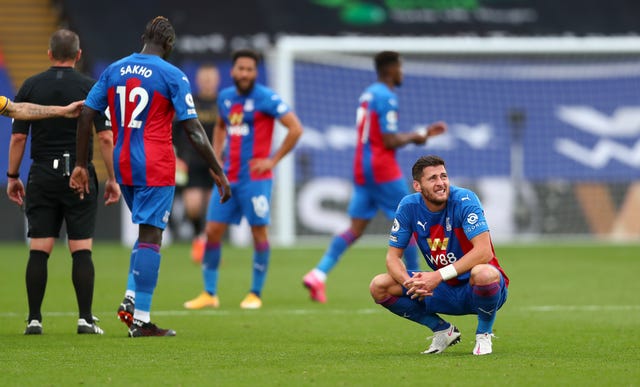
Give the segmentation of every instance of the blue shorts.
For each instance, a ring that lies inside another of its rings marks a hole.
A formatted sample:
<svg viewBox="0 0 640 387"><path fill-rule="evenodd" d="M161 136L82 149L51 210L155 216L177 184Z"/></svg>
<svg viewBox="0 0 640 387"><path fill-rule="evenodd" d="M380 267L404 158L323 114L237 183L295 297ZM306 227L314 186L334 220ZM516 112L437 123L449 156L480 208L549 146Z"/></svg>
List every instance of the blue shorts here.
<svg viewBox="0 0 640 387"><path fill-rule="evenodd" d="M268 225L270 222L270 208L272 184L272 179L262 180L243 182L231 184L231 189L232 197L225 203L220 204L220 196L216 185L213 189L207 212L207 221L211 221L228 224L239 224L243 216L247 219L248 223L252 226L257 226Z"/></svg>
<svg viewBox="0 0 640 387"><path fill-rule="evenodd" d="M468 283L460 286L451 286L443 282L435 288L433 295L429 297L425 297L424 302L426 306L426 310L430 313L440 313L448 315L462 315L477 314L477 311L472 302L472 287ZM498 303L498 310L506 302L508 291L505 282L504 277L500 274L500 299Z"/></svg>
<svg viewBox="0 0 640 387"><path fill-rule="evenodd" d="M132 222L135 224L144 224L154 226L163 230L165 229L168 222L173 203L175 188L174 186L149 187L145 186L132 186L120 185L121 189L122 195L126 203L132 214Z"/></svg>
<svg viewBox="0 0 640 387"><path fill-rule="evenodd" d="M354 190L349 204L348 211L351 218L369 220L375 217L378 209L382 210L388 219L393 219L399 202L409 193L408 187L404 179L399 179L390 182L379 184L358 185L354 183Z"/></svg>

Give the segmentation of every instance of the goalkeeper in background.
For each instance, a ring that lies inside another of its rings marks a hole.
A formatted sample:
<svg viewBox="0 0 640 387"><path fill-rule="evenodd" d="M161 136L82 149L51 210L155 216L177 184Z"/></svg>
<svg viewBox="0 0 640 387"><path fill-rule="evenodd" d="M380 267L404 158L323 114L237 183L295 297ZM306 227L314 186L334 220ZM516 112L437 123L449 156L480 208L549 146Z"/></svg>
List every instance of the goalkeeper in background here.
<svg viewBox="0 0 640 387"><path fill-rule="evenodd" d="M446 124L442 122L433 123L425 130L403 133L399 131L398 120L398 99L393 89L402 85L403 76L400 54L393 51L383 51L375 55L374 62L378 80L365 89L360 97L356 120L357 140L354 162L354 190L349 204L348 211L351 221L350 228L338 235L334 236L328 248L314 269L303 277L303 285L308 288L312 300L322 303L326 303L325 282L328 274L336 265L345 251L362 235L370 222L375 216L378 210L382 210L389 220L393 218L396 208L401 199L409 193L407 184L396 159L396 149L411 143L419 145L425 144L429 137L441 134L446 131ZM417 254L416 243L412 240L404 252L405 265L409 271L420 271Z"/></svg>
<svg viewBox="0 0 640 387"><path fill-rule="evenodd" d="M35 120L59 117L70 118L77 118L83 105L83 101L77 101L65 106L46 106L32 103L22 102L13 102L5 96L0 96L0 115L7 116L14 119L23 120Z"/></svg>

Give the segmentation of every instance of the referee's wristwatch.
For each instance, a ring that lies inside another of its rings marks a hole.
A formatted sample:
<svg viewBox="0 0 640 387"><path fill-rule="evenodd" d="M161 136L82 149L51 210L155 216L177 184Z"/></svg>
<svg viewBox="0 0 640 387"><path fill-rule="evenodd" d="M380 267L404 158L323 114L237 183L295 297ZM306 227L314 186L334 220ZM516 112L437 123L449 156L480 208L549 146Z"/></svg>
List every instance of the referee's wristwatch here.
<svg viewBox="0 0 640 387"><path fill-rule="evenodd" d="M12 178L16 179L19 178L20 175L19 172L13 173L13 174L7 171L6 175L8 178Z"/></svg>

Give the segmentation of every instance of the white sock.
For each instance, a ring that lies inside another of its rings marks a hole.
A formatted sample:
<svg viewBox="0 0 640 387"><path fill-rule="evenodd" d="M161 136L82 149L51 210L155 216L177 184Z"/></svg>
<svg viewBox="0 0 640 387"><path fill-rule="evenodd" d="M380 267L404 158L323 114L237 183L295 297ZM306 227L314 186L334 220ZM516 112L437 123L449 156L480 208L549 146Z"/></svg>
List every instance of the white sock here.
<svg viewBox="0 0 640 387"><path fill-rule="evenodd" d="M126 290L125 295L125 297L130 299L131 300L135 300L135 291L131 290Z"/></svg>
<svg viewBox="0 0 640 387"><path fill-rule="evenodd" d="M327 274L316 268L315 267L312 271L313 274L320 282L325 283L327 278Z"/></svg>
<svg viewBox="0 0 640 387"><path fill-rule="evenodd" d="M142 311L138 309L136 309L134 313L134 319L137 320L147 323L150 322L150 312L148 311Z"/></svg>

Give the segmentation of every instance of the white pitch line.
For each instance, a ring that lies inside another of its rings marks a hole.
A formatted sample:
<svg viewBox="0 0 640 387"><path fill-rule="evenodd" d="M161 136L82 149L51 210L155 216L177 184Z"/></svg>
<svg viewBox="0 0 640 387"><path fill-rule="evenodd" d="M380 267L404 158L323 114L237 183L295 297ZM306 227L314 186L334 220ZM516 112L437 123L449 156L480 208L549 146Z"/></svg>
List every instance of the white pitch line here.
<svg viewBox="0 0 640 387"><path fill-rule="evenodd" d="M535 306L520 308L525 311L544 312L589 312L612 311L629 311L640 310L640 305L549 305L545 306Z"/></svg>
<svg viewBox="0 0 640 387"><path fill-rule="evenodd" d="M231 310L209 309L193 311L187 310L167 310L151 311L152 315L163 316L192 316L196 315L217 316L226 316L242 314L249 315L256 313L264 315L317 315L321 314L342 315L365 315L377 313L385 313L384 308L370 308L353 310L349 309L270 309L266 308L258 311L248 310ZM592 312L615 311L640 311L640 305L541 305L539 306L530 306L517 308L516 311L533 312ZM60 317L77 316L77 312L50 312L44 311L43 314L48 317ZM14 312L0 312L0 318L5 318L24 317L26 312L22 313ZM98 316L107 316L113 313L104 311L94 313Z"/></svg>
<svg viewBox="0 0 640 387"><path fill-rule="evenodd" d="M256 313L271 315L302 315L325 314L343 315L352 314L360 315L377 313L379 312L384 313L383 308L370 308L368 309L360 309L356 310L346 309L263 309L258 311L250 310L225 310L207 309L194 311L186 310L169 310L151 311L151 315L166 316L180 316L203 315L224 316L242 314L250 315ZM76 316L78 312L51 312L43 311L43 315L50 317L59 317ZM20 317L24 315L23 313L11 312L0 312L0 318L9 317ZM94 312L96 316L108 315L113 312Z"/></svg>

